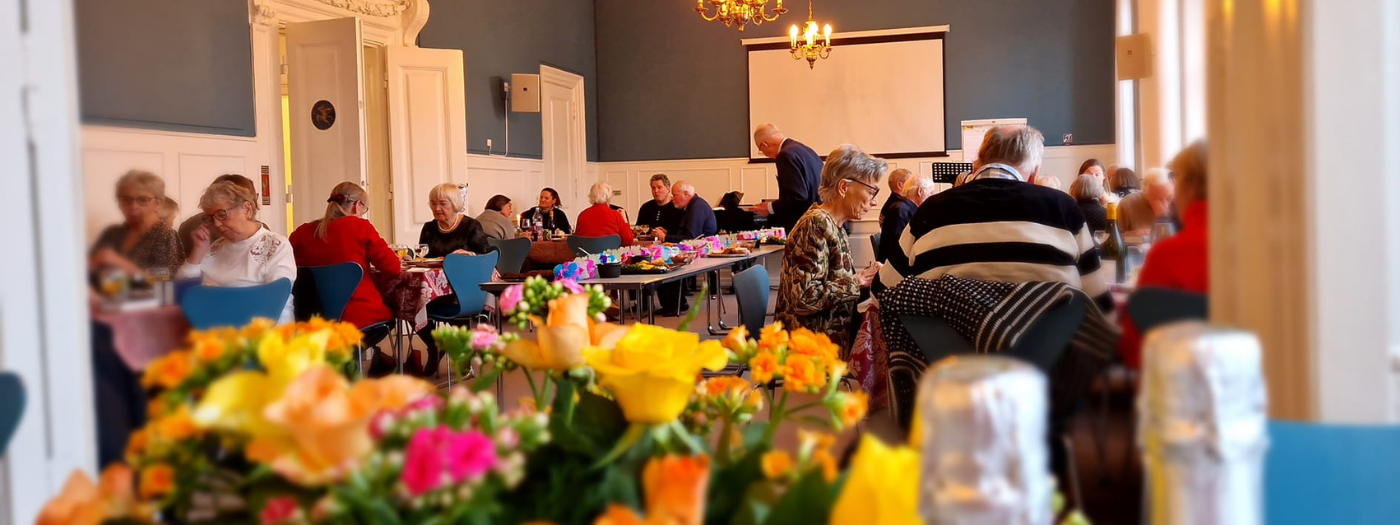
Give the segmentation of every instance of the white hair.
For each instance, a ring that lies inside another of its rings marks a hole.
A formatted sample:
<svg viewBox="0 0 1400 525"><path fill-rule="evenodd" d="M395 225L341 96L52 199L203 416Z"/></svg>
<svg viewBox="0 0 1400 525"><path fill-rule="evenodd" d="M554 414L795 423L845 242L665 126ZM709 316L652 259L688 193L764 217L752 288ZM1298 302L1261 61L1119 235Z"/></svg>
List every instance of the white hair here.
<svg viewBox="0 0 1400 525"><path fill-rule="evenodd" d="M612 189L610 185L606 183L600 182L591 186L588 196L589 204L609 204L612 194Z"/></svg>
<svg viewBox="0 0 1400 525"><path fill-rule="evenodd" d="M774 125L770 123L765 123L756 127L753 136L755 143L759 143L772 135L781 133L779 129Z"/></svg>
<svg viewBox="0 0 1400 525"><path fill-rule="evenodd" d="M1142 185L1144 189L1149 187L1168 184L1172 183L1170 173L1164 168L1157 167L1147 170L1142 179Z"/></svg>
<svg viewBox="0 0 1400 525"><path fill-rule="evenodd" d="M839 183L846 179L850 179L874 186L878 185L880 178L887 172L888 165L885 160L870 156L857 146L850 144L843 144L832 151L828 156L823 169L818 195L824 200L836 200Z"/></svg>
<svg viewBox="0 0 1400 525"><path fill-rule="evenodd" d="M906 180L901 190L901 194L907 198L912 198L917 192L922 191L926 195L932 195L936 188L936 184L930 176L922 175L916 175Z"/></svg>
<svg viewBox="0 0 1400 525"><path fill-rule="evenodd" d="M1061 190L1061 185L1060 181L1057 177L1049 175L1037 175L1034 180L1033 183L1037 185L1054 189Z"/></svg>

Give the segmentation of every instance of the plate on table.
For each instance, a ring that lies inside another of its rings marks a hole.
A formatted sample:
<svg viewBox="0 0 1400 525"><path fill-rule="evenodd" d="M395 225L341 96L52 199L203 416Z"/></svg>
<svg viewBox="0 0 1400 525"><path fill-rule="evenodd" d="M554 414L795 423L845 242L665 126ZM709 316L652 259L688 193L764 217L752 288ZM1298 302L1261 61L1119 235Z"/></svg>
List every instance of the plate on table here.
<svg viewBox="0 0 1400 525"><path fill-rule="evenodd" d="M416 259L404 262L406 266L414 267L437 268L443 266L443 258L426 258L424 259Z"/></svg>
<svg viewBox="0 0 1400 525"><path fill-rule="evenodd" d="M622 269L622 274L627 275L663 274L671 272L675 268L668 266L654 266L624 265Z"/></svg>

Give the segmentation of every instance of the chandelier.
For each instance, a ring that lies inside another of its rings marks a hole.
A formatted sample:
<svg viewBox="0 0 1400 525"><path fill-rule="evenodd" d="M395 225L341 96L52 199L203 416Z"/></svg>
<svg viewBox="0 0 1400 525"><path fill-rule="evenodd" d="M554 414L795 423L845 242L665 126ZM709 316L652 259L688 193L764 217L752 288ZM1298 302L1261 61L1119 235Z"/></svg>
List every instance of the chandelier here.
<svg viewBox="0 0 1400 525"><path fill-rule="evenodd" d="M770 17L765 8L770 0L697 0L695 11L707 22L721 20L727 28L737 25L740 32L744 31L747 24L751 22L756 26L760 26L765 22L772 22L777 20L779 16L787 12L783 7L783 0L776 0L776 7L772 12ZM714 8L714 15L708 14L707 3Z"/></svg>
<svg viewBox="0 0 1400 525"><path fill-rule="evenodd" d="M806 59L809 63L809 69L814 69L817 59L825 59L829 57L831 49L831 41L832 28L830 24L826 24L822 31L818 32L818 25L813 16L812 0L809 0L809 18L804 29L799 36L799 25L791 26L790 33L792 54L794 59L799 60Z"/></svg>

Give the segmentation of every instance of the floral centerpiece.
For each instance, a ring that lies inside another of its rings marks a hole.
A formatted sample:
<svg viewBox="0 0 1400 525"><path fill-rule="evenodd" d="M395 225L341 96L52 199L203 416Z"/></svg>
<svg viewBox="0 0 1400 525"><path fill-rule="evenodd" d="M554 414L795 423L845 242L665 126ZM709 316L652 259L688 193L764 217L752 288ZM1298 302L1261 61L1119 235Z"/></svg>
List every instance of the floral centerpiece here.
<svg viewBox="0 0 1400 525"><path fill-rule="evenodd" d="M109 467L97 484L78 473L40 516L39 524L155 523L346 524L708 524L917 523L918 456L914 449L863 438L848 470L842 471L831 433L849 429L865 417L866 395L840 388L847 368L826 336L772 324L754 339L739 328L722 341L701 341L697 334L646 325L621 326L602 321L610 302L599 288L533 278L503 294L501 315L518 329L534 328L534 339L488 327L442 327L433 334L458 370L474 378L445 392L414 378L356 379L346 366L359 342L359 331L347 324L319 321L276 327L262 320L242 329L220 329L193 334L188 349L165 356L147 370L143 383L156 390L149 425L133 434L124 465ZM532 394L509 411L489 391L507 374L524 374ZM808 425L792 448L777 445L777 428L797 421ZM728 364L750 376L719 374Z"/></svg>

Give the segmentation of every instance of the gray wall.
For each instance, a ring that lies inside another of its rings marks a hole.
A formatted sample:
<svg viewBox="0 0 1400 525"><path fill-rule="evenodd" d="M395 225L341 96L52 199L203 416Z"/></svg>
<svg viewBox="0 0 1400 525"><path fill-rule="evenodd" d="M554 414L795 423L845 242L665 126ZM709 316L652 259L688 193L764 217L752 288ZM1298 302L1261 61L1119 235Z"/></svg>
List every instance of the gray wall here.
<svg viewBox="0 0 1400 525"><path fill-rule="evenodd" d="M251 43L246 0L75 0L75 16L78 52L81 117L85 123L102 123L122 126L242 136L255 135L255 119Z"/></svg>
<svg viewBox="0 0 1400 525"><path fill-rule="evenodd" d="M501 82L513 73L538 73L542 64L582 75L585 80L588 160L599 160L599 122L605 120L599 112L594 26L594 3L590 0L437 0L432 2L429 22L418 38L421 47L463 49L466 72L466 102L469 152L486 154L486 139L492 138L494 154L501 154L504 149L505 106L500 94ZM511 157L542 158L542 130L540 114L510 113Z"/></svg>
<svg viewBox="0 0 1400 525"><path fill-rule="evenodd" d="M952 28L945 41L947 150L960 149L960 120L1022 116L1045 134L1048 145L1059 145L1063 133L1073 133L1077 144L1105 144L1114 142L1114 4L1112 0L873 0L835 2L816 2L817 19L831 22L838 32L949 24ZM739 39L785 35L789 26L807 19L804 2L788 1L790 11L776 23L739 32L716 23L703 23L686 2L596 0L598 44L598 74L602 81L599 106L606 118L602 120L600 159L610 161L728 157L748 157L747 55Z"/></svg>

